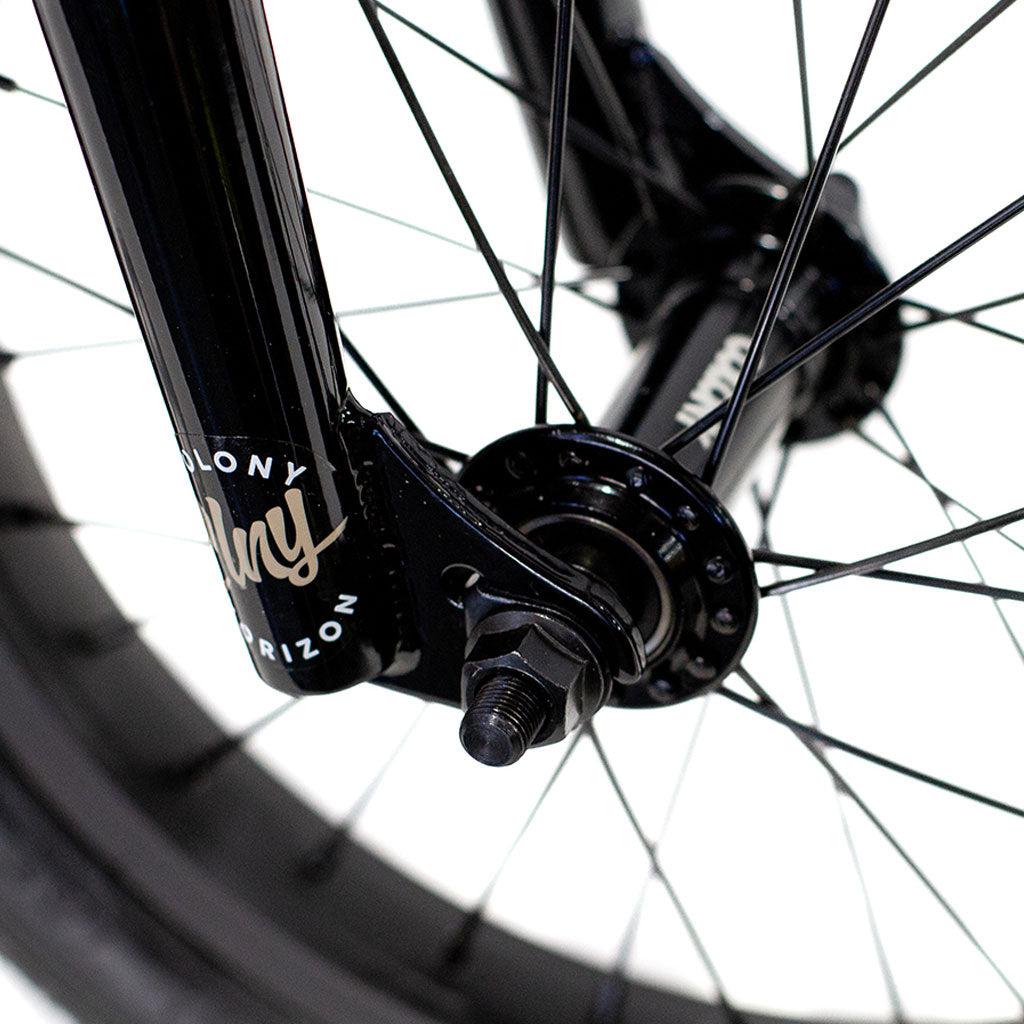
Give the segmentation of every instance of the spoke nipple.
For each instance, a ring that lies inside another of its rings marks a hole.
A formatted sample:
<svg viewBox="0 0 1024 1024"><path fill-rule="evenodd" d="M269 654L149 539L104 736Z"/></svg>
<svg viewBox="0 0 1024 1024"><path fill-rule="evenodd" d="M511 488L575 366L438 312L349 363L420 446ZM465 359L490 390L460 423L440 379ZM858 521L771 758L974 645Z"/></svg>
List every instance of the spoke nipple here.
<svg viewBox="0 0 1024 1024"><path fill-rule="evenodd" d="M548 711L548 702L541 688L528 678L510 672L493 676L479 686L463 718L460 728L460 739L465 750L478 762L492 766L508 766L519 760L537 737L545 723Z"/></svg>

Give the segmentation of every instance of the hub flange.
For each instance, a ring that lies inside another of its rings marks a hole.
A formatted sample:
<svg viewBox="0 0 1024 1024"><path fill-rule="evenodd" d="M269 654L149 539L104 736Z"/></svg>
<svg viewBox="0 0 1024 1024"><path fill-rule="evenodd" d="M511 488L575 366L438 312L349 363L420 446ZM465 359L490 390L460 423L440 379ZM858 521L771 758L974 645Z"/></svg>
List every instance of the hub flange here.
<svg viewBox="0 0 1024 1024"><path fill-rule="evenodd" d="M757 587L749 551L731 516L711 492L672 459L611 432L564 427L537 427L503 437L474 456L463 471L460 482L478 499L540 547L611 588L643 635L646 666L637 684L614 686L609 702L623 706L642 707L673 704L706 691L735 667L752 637L757 611Z"/></svg>

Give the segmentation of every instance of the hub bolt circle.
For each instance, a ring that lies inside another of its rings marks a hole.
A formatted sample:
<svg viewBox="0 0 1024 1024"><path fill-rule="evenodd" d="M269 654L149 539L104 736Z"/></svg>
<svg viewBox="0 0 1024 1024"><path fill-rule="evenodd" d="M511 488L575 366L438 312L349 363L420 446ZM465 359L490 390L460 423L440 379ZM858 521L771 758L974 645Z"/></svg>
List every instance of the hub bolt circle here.
<svg viewBox="0 0 1024 1024"><path fill-rule="evenodd" d="M541 688L529 678L512 673L503 673L492 677L480 685L464 715L460 728L460 739L465 750L478 762L492 766L507 766L519 760L541 732L547 718L548 702Z"/></svg>

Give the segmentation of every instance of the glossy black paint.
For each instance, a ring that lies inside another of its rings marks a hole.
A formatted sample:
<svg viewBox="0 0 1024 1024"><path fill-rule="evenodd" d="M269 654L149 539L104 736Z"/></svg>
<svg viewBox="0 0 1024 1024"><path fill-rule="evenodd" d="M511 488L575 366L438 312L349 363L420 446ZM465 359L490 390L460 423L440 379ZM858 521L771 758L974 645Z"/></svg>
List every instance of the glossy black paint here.
<svg viewBox="0 0 1024 1024"><path fill-rule="evenodd" d="M629 619L609 589L548 557L475 501L388 416L369 416L346 392L331 309L304 195L262 8L248 0L125 0L80 4L71 0L39 0L39 12L192 481L254 662L265 681L289 692L323 692L374 677L434 699L457 703L470 605L450 600L446 572L452 564L470 566L479 579L472 608L478 616L513 605L559 616L574 625L600 653L603 689L637 678L643 659Z"/></svg>
<svg viewBox="0 0 1024 1024"><path fill-rule="evenodd" d="M38 10L174 426L201 508L223 549L218 552L241 626L262 678L281 689L303 692L329 690L379 673L392 663L398 638L388 601L374 582L380 571L351 454L342 438L345 380L338 358L332 314L299 173L262 8L246 0L194 3L177 0L39 1ZM314 545L335 534L344 525L340 537L317 554L293 550L305 526ZM245 577L242 558L252 561L254 579Z"/></svg>
<svg viewBox="0 0 1024 1024"><path fill-rule="evenodd" d="M598 657L602 698L616 686L630 686L638 680L644 663L641 635L614 589L605 582L553 557L492 511L413 442L406 431L388 416L375 417L364 451L377 470L374 489L397 533L393 582L405 598L400 610L408 625L409 662L400 678L377 680L440 701L461 704L460 679L466 641L485 617L512 610L551 615L571 626ZM468 594L463 585L474 580Z"/></svg>

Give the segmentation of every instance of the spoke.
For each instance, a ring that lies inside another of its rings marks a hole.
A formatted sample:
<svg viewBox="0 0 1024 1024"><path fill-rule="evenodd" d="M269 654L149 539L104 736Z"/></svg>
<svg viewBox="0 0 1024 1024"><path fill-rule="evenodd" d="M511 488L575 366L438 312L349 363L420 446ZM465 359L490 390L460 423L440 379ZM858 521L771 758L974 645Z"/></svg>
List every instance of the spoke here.
<svg viewBox="0 0 1024 1024"><path fill-rule="evenodd" d="M773 703L758 703L723 685L716 691L729 700L779 724L806 739L842 752L898 774L971 801L1013 816L1024 818L1024 808L958 785L950 781L919 770L831 735L813 726L789 718ZM742 678L749 684L746 674L740 671Z"/></svg>
<svg viewBox="0 0 1024 1024"><path fill-rule="evenodd" d="M582 425L588 425L588 419L551 357L507 276L503 267L481 226L446 157L391 43L379 21L374 0L358 0L371 29L441 174L497 284L535 354L547 378L553 385L575 421Z"/></svg>
<svg viewBox="0 0 1024 1024"><path fill-rule="evenodd" d="M9 259L27 268L38 272L54 280L134 317L134 311L131 306L73 279L66 276L55 270L4 247L0 246L0 255Z"/></svg>
<svg viewBox="0 0 1024 1024"><path fill-rule="evenodd" d="M953 907L891 832L820 750L814 737L809 736L801 729L790 728L794 735L829 774L833 782L845 796L852 800L868 820L928 891L976 951L989 965L1017 1001L1024 1009L1024 998L1018 989L983 946ZM763 704L782 713L777 705L758 682L741 666L736 672L758 696ZM734 694L744 703L757 705L738 694ZM734 698L728 693L722 691L724 695Z"/></svg>
<svg viewBox="0 0 1024 1024"><path fill-rule="evenodd" d="M959 315L973 316L976 313L983 313L990 309L995 309L1001 306L1008 306L1012 303L1021 301L1024 297L1024 292L1018 292L1014 295L1005 295L998 299L990 299L986 302L980 302L975 306L968 306L964 309L958 311Z"/></svg>
<svg viewBox="0 0 1024 1024"><path fill-rule="evenodd" d="M727 452L746 403L766 345L775 327L805 241L809 232L835 158L845 125L890 0L875 0L867 25L823 146L808 178L789 233L751 337L750 344L734 389L726 407L722 424L715 438L702 475L705 485L712 486Z"/></svg>
<svg viewBox="0 0 1024 1024"><path fill-rule="evenodd" d="M638 156L612 146L601 134L570 116L567 127L568 140L577 148L586 151L604 164L618 168L631 176L631 182L637 191L641 206L646 207L650 204L640 183L649 184L690 212L700 213L704 206L698 199L681 188L664 180L658 171L649 166ZM509 93L539 116L548 117L549 109L547 99L486 68L384 3L376 3L377 9L478 74Z"/></svg>
<svg viewBox="0 0 1024 1024"><path fill-rule="evenodd" d="M852 433L880 454L924 481L940 501L945 505L955 506L975 520L980 520L982 515L926 478L918 465L899 457L865 433L861 427L855 427ZM1024 544L1000 528L993 532L1024 553Z"/></svg>
<svg viewBox="0 0 1024 1024"><path fill-rule="evenodd" d="M802 0L793 0L794 24L801 94L804 137L808 174L814 166L814 150L810 106L808 75L806 58Z"/></svg>
<svg viewBox="0 0 1024 1024"><path fill-rule="evenodd" d="M128 524L96 520L67 518L54 509L45 509L13 502L0 503L0 531L43 528L77 529L82 528L95 528L128 532L191 544L209 546L209 540L185 536Z"/></svg>
<svg viewBox="0 0 1024 1024"><path fill-rule="evenodd" d="M309 194L330 202L436 240L471 253L478 253L479 249L473 244L370 207L337 196L317 189L307 188ZM536 280L540 275L526 266L507 259L502 259L501 263L505 266L529 275Z"/></svg>
<svg viewBox="0 0 1024 1024"><path fill-rule="evenodd" d="M945 496L928 478L904 435L885 405L878 405L880 413L906 453L907 463L932 493L951 528L956 526L950 511ZM1006 593L994 594L989 595L993 598L993 608L1011 644L1024 666L1024 650L1004 611L998 603L998 599L1006 597ZM987 581L976 558L968 545L963 542L962 549L982 586L987 586ZM1010 599L1020 600L1019 596Z"/></svg>
<svg viewBox="0 0 1024 1024"><path fill-rule="evenodd" d="M862 122L847 135L840 148L843 148L859 135L963 46L1013 4L1016 0L998 0L998 1L888 98Z"/></svg>
<svg viewBox="0 0 1024 1024"><path fill-rule="evenodd" d="M904 1020L902 1004L874 910L874 906L860 860L840 790L833 784L833 791L845 842L861 896L881 977L889 999L894 1021L899 1022ZM786 627L813 726L820 730L821 722L806 660L799 639L788 596L783 595L781 599ZM761 545L770 545L769 522L789 461L784 457L780 463L769 501L762 502L755 487L754 496L761 513ZM778 568L774 575L779 578Z"/></svg>
<svg viewBox="0 0 1024 1024"><path fill-rule="evenodd" d="M568 743L564 752L520 827L474 905L467 910L453 941L447 948L443 966L450 969L464 962L471 942L483 920L486 909L495 890L514 854L533 825L540 811L580 742L583 734L578 731Z"/></svg>
<svg viewBox="0 0 1024 1024"><path fill-rule="evenodd" d="M144 343L141 338L132 338L73 344L69 344L15 352L11 351L0 350L0 365L6 362L56 355L72 354L77 352L129 346L138 346Z"/></svg>
<svg viewBox="0 0 1024 1024"><path fill-rule="evenodd" d="M0 92L7 92L18 93L39 100L48 104L66 109L66 104L61 100L35 91L24 87L14 80L7 76L0 74Z"/></svg>
<svg viewBox="0 0 1024 1024"><path fill-rule="evenodd" d="M947 322L958 322L982 331L1020 343L1024 344L1024 336L1000 328L975 319L972 313L966 312L960 312L948 313L928 304L915 300L903 299L902 305L929 313L929 318L919 323L906 325L902 328L904 332L916 330Z"/></svg>
<svg viewBox="0 0 1024 1024"><path fill-rule="evenodd" d="M982 312L1024 300L1024 292L1022 292L987 301L973 306L964 308L950 315L957 317L964 316L972 316Z"/></svg>
<svg viewBox="0 0 1024 1024"><path fill-rule="evenodd" d="M61 633L59 639L68 648L86 656L106 654L127 646L137 641L141 630L147 625L147 621L118 619L111 622L80 629L72 629Z"/></svg>
<svg viewBox="0 0 1024 1024"><path fill-rule="evenodd" d="M951 544L958 543L1024 519L1024 507L988 519L982 520L969 526L954 529L942 534L853 562L834 564L830 567L817 570L808 575L770 585L762 589L762 596L788 592L853 575L861 575L883 567L889 563L922 554Z"/></svg>
<svg viewBox="0 0 1024 1024"><path fill-rule="evenodd" d="M227 756L239 750L274 722L278 720L301 701L303 697L292 697L238 732L225 736L202 751L183 762L154 772L152 778L158 785L170 787L191 784L224 761Z"/></svg>
<svg viewBox="0 0 1024 1024"><path fill-rule="evenodd" d="M638 840L644 848L650 863L650 871L662 885L671 902L716 990L719 1002L728 1013L733 1013L733 1008L726 995L721 977L694 925L683 905L673 884L663 869L654 844L647 838L623 789L591 722L585 728L586 734L590 737L605 774Z"/></svg>
<svg viewBox="0 0 1024 1024"><path fill-rule="evenodd" d="M985 583L978 583L889 570L877 570L857 574L870 578L978 595L998 600L1024 601L1024 592L1011 589L992 586ZM849 564L822 559L782 553L758 547L753 553L755 562L777 566L818 570L830 570ZM773 584L761 589L761 596L785 596L785 591L775 589Z"/></svg>
<svg viewBox="0 0 1024 1024"><path fill-rule="evenodd" d="M781 454L775 473L773 482L767 498L762 497L759 487L755 485L752 490L752 494L759 511L762 521L762 529L766 529L766 524L776 506L791 460L792 446L783 446L781 450Z"/></svg>
<svg viewBox="0 0 1024 1024"><path fill-rule="evenodd" d="M750 400L755 399L780 380L806 363L835 342L861 326L911 288L957 256L1024 211L1024 195L1017 199L900 278L883 288L838 321L805 343L769 370L759 374L750 390ZM679 431L662 444L662 449L671 454L676 453L723 419L727 407L724 401L692 425Z"/></svg>
<svg viewBox="0 0 1024 1024"><path fill-rule="evenodd" d="M329 838L317 852L300 866L300 874L309 881L319 882L327 879L338 869L339 855L347 837L368 808L383 782L408 745L431 705L424 701L421 707L381 765L344 816L332 829Z"/></svg>
<svg viewBox="0 0 1024 1024"><path fill-rule="evenodd" d="M653 869L649 869L645 877L621 938L613 966L598 988L590 1024L618 1024L628 964L635 942L641 918L651 884L656 878ZM658 851L670 826L705 720L710 701L707 695L702 699L701 707L673 785L658 835L653 844L654 852Z"/></svg>
<svg viewBox="0 0 1024 1024"><path fill-rule="evenodd" d="M422 308L456 304L466 302L489 299L503 296L500 290L490 289L490 290L406 301L339 311L334 314L336 320L348 319L363 316L410 310ZM516 289L519 294L538 288L540 283L535 282Z"/></svg>
<svg viewBox="0 0 1024 1024"><path fill-rule="evenodd" d="M863 901L877 961L883 982L893 1015L893 1024L902 1024L906 1019L890 960L885 948L866 878L842 797L843 793L833 779L833 790L835 794L845 843Z"/></svg>
<svg viewBox="0 0 1024 1024"><path fill-rule="evenodd" d="M343 349L352 359L392 410L411 432L422 437L423 433L406 410L365 359L346 333L339 328L339 335L341 343Z"/></svg>
<svg viewBox="0 0 1024 1024"><path fill-rule="evenodd" d="M558 0L548 135L546 208L541 289L541 301L539 333L544 345L550 351L556 262L560 231L563 184L563 165L566 137L575 12L575 0ZM537 369L535 422L542 424L547 421L548 382L542 371Z"/></svg>
<svg viewBox="0 0 1024 1024"><path fill-rule="evenodd" d="M363 816L387 775L405 749L430 708L430 704L424 700L419 710L385 761L352 806L345 817L343 827L350 829Z"/></svg>
<svg viewBox="0 0 1024 1024"><path fill-rule="evenodd" d="M441 306L502 297L503 293L498 289L489 290L398 302L338 311L334 313L335 320L341 320L364 316L411 310L420 308ZM582 276L569 281L555 282L553 287L561 287L598 306L617 312L616 307L601 300L588 295L584 290L585 285L595 279L590 276ZM522 294L539 288L541 284L539 279L515 289L517 293Z"/></svg>
<svg viewBox="0 0 1024 1024"><path fill-rule="evenodd" d="M479 253L477 246L446 234L320 190L307 188L308 194L374 218L384 221L468 252ZM586 292L585 287L589 282L606 278L614 281L628 279L628 268L616 267L596 267L590 269L577 280L555 281L555 287L571 291L586 301L601 308L617 312L617 307ZM502 257L500 262L506 267L528 275L533 279L533 287L539 285L541 275L527 266ZM499 290L479 294L480 298L500 295ZM622 278L625 271L627 278Z"/></svg>
<svg viewBox="0 0 1024 1024"><path fill-rule="evenodd" d="M463 463L467 461L467 455L454 449L438 444L427 439L402 405L346 334L339 326L338 330L342 348L356 364L363 374L395 414L425 447L444 458Z"/></svg>

